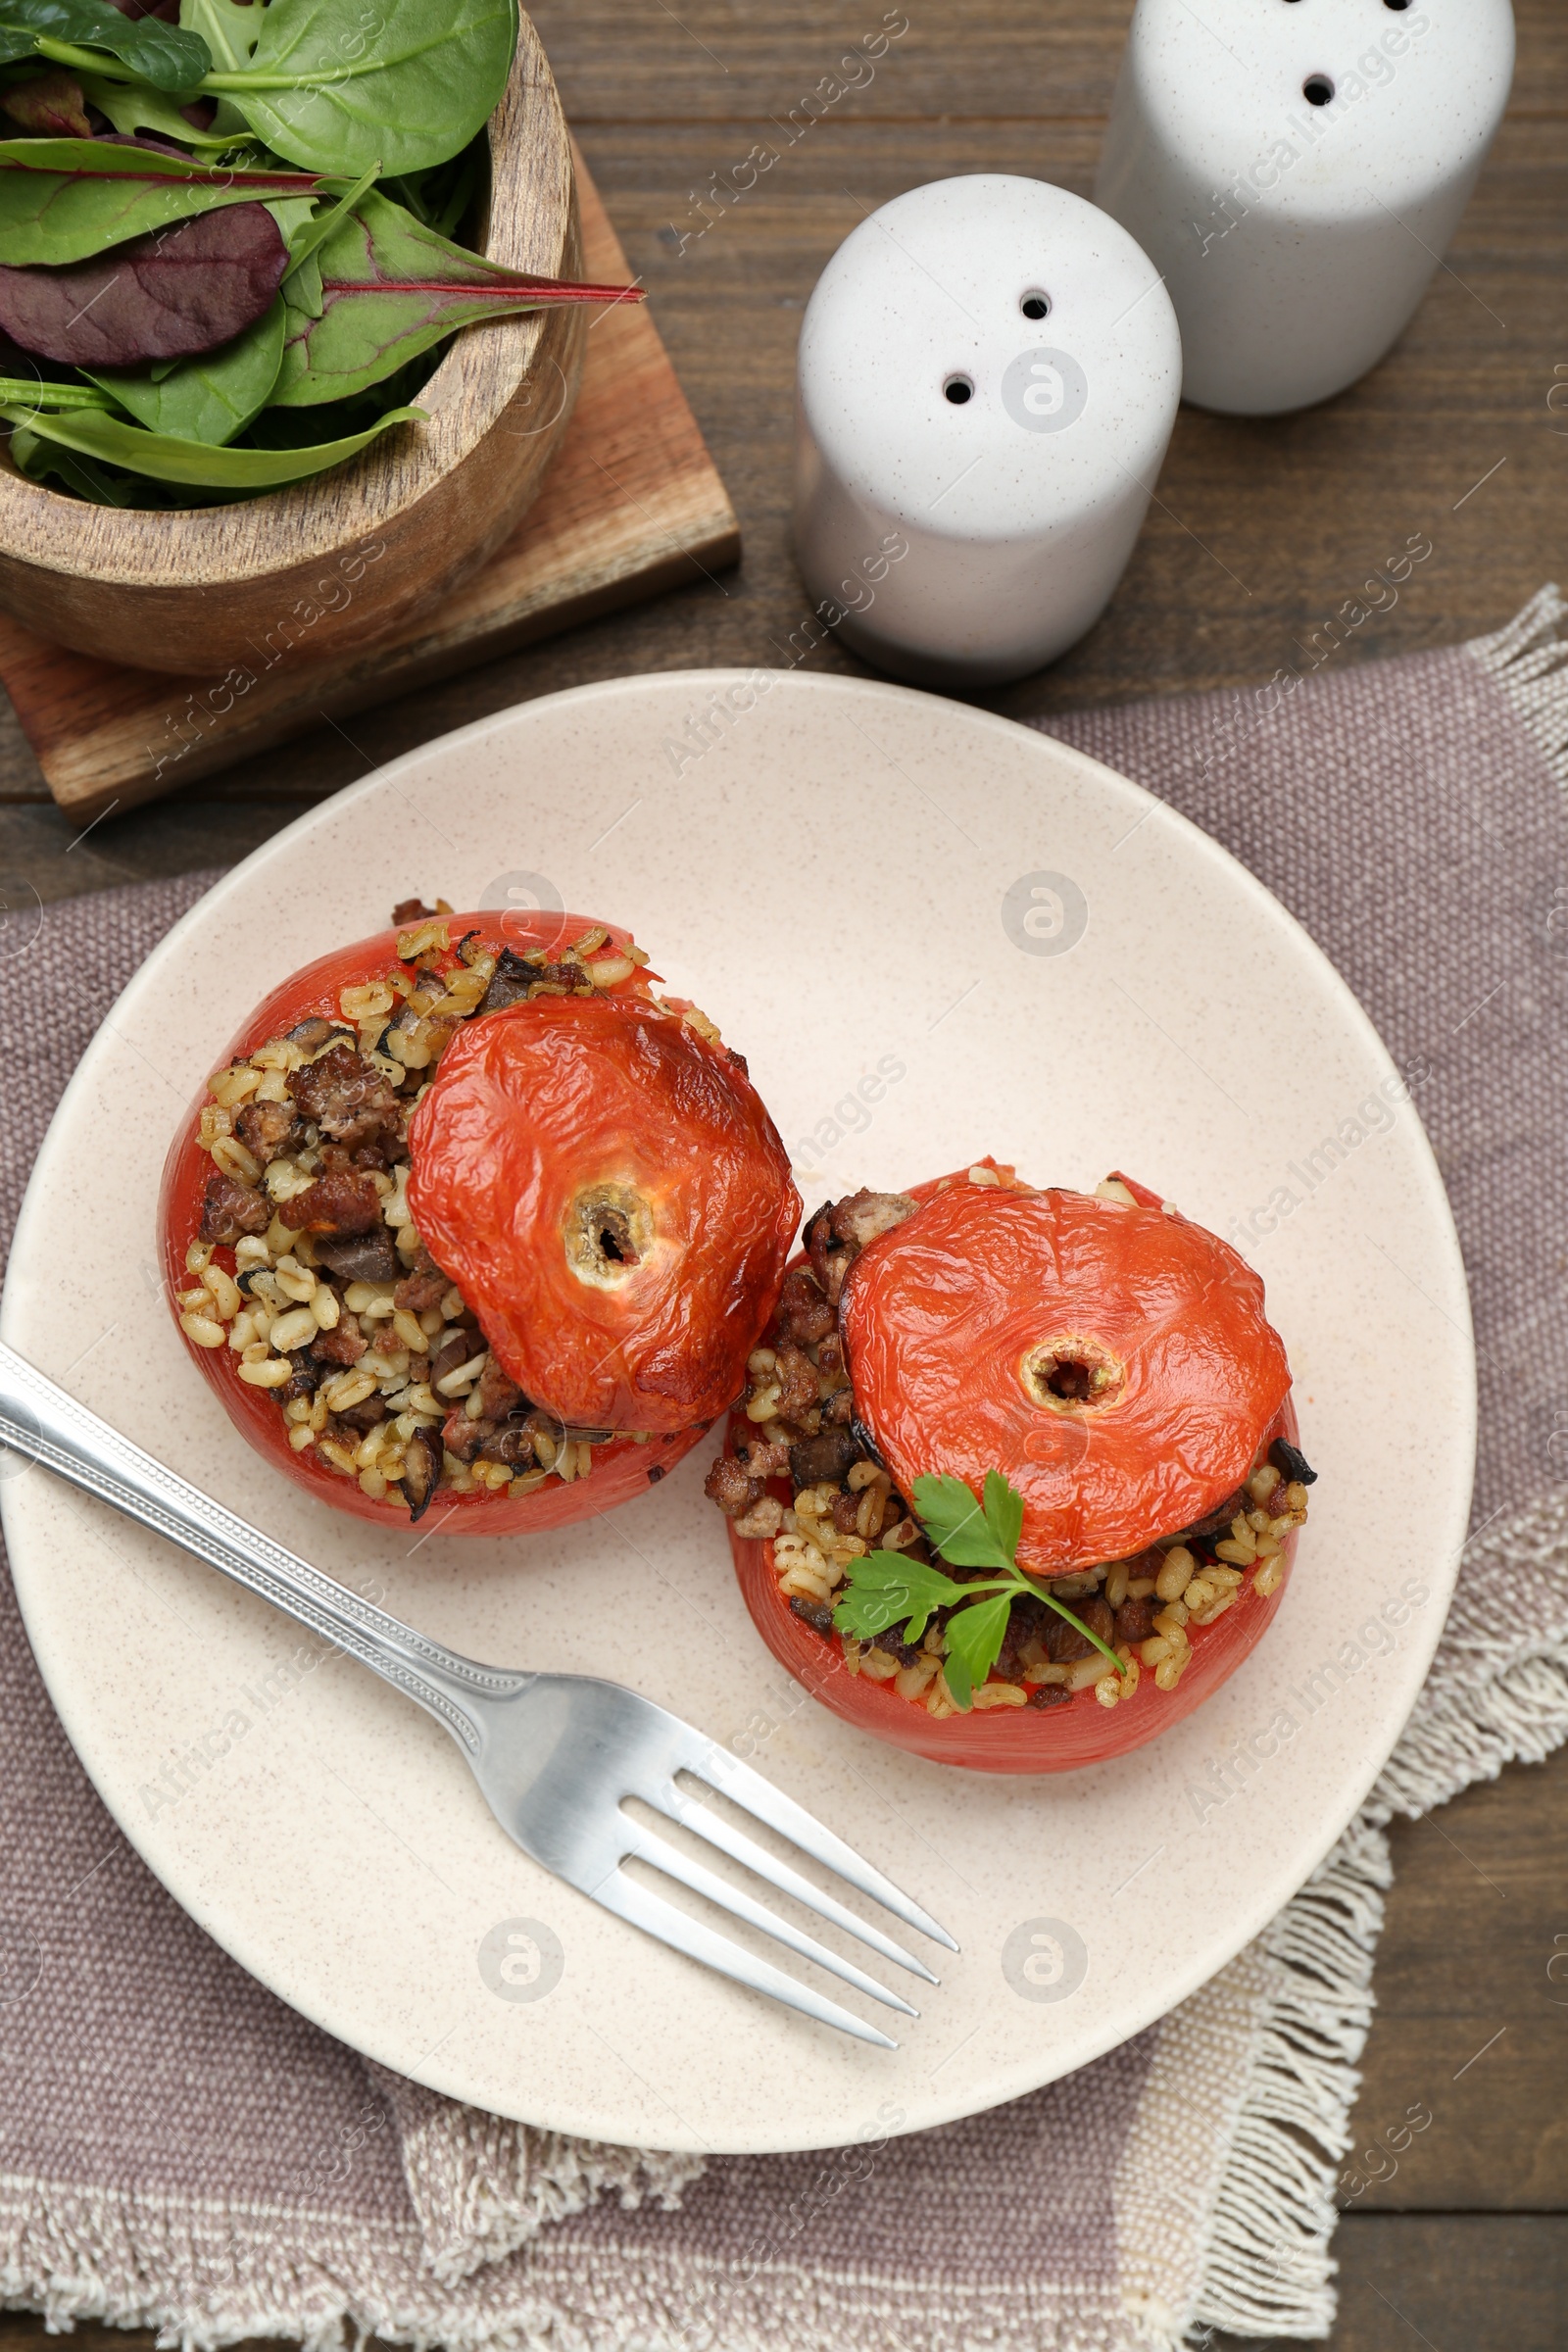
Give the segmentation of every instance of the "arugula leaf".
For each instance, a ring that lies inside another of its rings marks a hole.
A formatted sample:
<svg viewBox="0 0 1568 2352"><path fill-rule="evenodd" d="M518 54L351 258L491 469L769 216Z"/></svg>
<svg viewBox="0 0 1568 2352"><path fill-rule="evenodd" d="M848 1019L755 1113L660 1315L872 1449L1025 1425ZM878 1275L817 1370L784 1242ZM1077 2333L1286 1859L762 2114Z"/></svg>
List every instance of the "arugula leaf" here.
<svg viewBox="0 0 1568 2352"><path fill-rule="evenodd" d="M211 54L212 71L230 71L248 68L260 33L266 11L253 0L180 0L178 20L182 28L203 38ZM244 117L228 97L219 96L213 125L214 133L228 141L254 137Z"/></svg>
<svg viewBox="0 0 1568 2352"><path fill-rule="evenodd" d="M215 150L234 147L236 141L233 130L215 127L204 132L188 122L173 98L142 82L112 82L96 74L83 74L79 78L83 95L111 123L115 130L131 136L143 130L201 149ZM242 125L242 139L248 143L251 135Z"/></svg>
<svg viewBox="0 0 1568 2352"><path fill-rule="evenodd" d="M956 1601L968 1589L955 1583L936 1568L897 1552L877 1551L856 1559L851 1565L851 1581L834 1614L836 1628L863 1641L906 1620L906 1641L918 1642L934 1609Z"/></svg>
<svg viewBox="0 0 1568 2352"><path fill-rule="evenodd" d="M912 1501L931 1543L955 1565L1010 1568L1014 1546L1002 1544L987 1521L982 1506L965 1481L952 1474L917 1477L913 1482Z"/></svg>
<svg viewBox="0 0 1568 2352"><path fill-rule="evenodd" d="M266 405L281 361L285 329L285 306L279 297L258 320L220 348L178 363L155 376L151 369L84 369L90 380L113 398L149 431L218 447L231 442Z"/></svg>
<svg viewBox="0 0 1568 2352"><path fill-rule="evenodd" d="M192 91L211 68L212 58L205 41L150 16L134 20L100 0L0 0L0 64L36 54L79 70L106 72L102 51L130 69L130 74L166 91ZM126 74L110 70L110 78L126 79Z"/></svg>
<svg viewBox="0 0 1568 2352"><path fill-rule="evenodd" d="M286 294L289 279L302 265L313 258L337 227L341 227L369 190L380 171L377 163L371 166L343 196L336 206L322 206L314 218L307 216L291 229L280 221L290 246L289 268L284 283ZM318 264L313 273L314 293L318 299L320 287L320 272ZM320 317L318 306L311 315Z"/></svg>
<svg viewBox="0 0 1568 2352"><path fill-rule="evenodd" d="M359 173L377 161L389 174L418 170L447 161L486 123L506 86L517 36L517 0L403 0L385 12L376 34L366 33L364 0L270 0L249 67L208 74L204 88L228 95L269 147L304 167ZM0 9L23 1L0 0Z"/></svg>
<svg viewBox="0 0 1568 2352"><path fill-rule="evenodd" d="M388 411L364 431L329 443L279 451L249 448L214 448L144 430L108 416L89 413L48 416L0 404L0 418L25 426L37 437L95 461L107 462L158 481L192 487L235 491L264 490L281 486L325 470L360 453L386 429L406 421L424 421L426 413L411 406Z"/></svg>
<svg viewBox="0 0 1568 2352"><path fill-rule="evenodd" d="M273 401L277 406L306 407L349 397L379 382L462 326L558 305L628 298L631 289L569 284L504 270L442 236L373 188L352 209L346 202L327 215L325 233L312 256L319 269L319 308L315 310L316 282L304 277L284 284L291 311L287 343Z"/></svg>
<svg viewBox="0 0 1568 2352"><path fill-rule="evenodd" d="M950 1692L960 1711L969 1709L973 1686L984 1684L997 1660L1006 1630L1014 1593L1008 1591L957 1610L945 1622L946 1652L943 1668Z"/></svg>
<svg viewBox="0 0 1568 2352"><path fill-rule="evenodd" d="M0 141L0 251L10 266L60 265L81 261L131 238L212 210L258 200L314 194L320 184L312 175L262 168L216 171L209 165L160 150L77 139L23 138Z"/></svg>

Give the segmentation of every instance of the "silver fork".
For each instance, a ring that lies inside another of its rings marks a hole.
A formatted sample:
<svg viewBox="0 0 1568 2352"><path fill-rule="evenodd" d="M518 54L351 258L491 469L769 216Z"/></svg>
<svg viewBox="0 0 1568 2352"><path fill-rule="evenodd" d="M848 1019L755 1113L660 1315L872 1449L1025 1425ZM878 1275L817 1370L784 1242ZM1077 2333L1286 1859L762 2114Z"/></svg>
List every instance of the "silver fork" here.
<svg viewBox="0 0 1568 2352"><path fill-rule="evenodd" d="M356 1595L170 1471L0 1344L0 1444L179 1544L367 1665L437 1719L455 1739L502 1828L535 1861L627 1922L716 1971L863 2041L895 2049L893 2038L663 1897L623 1869L635 1857L892 2010L918 2016L909 2001L623 1811L624 1799L635 1796L886 1959L932 1984L939 1981L926 1963L779 1859L680 1785L684 1773L762 1823L912 1929L955 1952L959 1947L940 1925L848 1844L743 1761L674 1715L623 1687L593 1677L496 1668L463 1657Z"/></svg>

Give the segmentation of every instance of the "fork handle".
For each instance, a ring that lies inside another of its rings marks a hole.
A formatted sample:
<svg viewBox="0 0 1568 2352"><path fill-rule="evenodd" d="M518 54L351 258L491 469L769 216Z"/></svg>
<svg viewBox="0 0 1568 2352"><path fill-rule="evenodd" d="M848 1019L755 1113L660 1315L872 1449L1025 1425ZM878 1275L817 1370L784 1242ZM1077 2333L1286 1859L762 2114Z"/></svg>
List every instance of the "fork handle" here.
<svg viewBox="0 0 1568 2352"><path fill-rule="evenodd" d="M473 1758L485 1742L473 1701L510 1695L535 1679L530 1674L490 1668L451 1651L345 1588L194 1488L100 1419L9 1348L0 1343L0 1446L44 1468L181 1546L367 1665L432 1714Z"/></svg>

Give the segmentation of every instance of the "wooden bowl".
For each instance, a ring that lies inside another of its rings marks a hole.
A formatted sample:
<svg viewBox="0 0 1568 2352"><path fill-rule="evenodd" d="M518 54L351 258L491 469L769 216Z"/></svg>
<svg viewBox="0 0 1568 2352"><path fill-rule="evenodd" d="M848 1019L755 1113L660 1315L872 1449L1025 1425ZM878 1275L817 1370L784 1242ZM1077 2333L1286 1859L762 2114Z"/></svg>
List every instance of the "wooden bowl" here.
<svg viewBox="0 0 1568 2352"><path fill-rule="evenodd" d="M380 636L438 599L497 548L535 496L567 419L580 376L587 323L582 308L568 306L463 330L416 399L430 421L398 427L360 457L324 475L246 502L181 511L140 512L94 506L24 477L0 450L0 606L29 628L115 662L182 673L212 669L225 688L240 694L284 657L293 664ZM482 252L505 267L554 276L581 276L579 229L570 144L554 80L533 25L523 14L512 75L489 126L493 181Z"/></svg>

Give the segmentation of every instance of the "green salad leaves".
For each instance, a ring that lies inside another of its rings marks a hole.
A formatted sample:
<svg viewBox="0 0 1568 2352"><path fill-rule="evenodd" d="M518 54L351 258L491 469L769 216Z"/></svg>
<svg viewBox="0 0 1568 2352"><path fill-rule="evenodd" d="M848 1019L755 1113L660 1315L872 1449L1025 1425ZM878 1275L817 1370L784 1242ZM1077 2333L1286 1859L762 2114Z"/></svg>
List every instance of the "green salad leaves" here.
<svg viewBox="0 0 1568 2352"><path fill-rule="evenodd" d="M460 242L482 203L489 159L484 126L506 88L518 33L517 0L179 0L177 25L93 0L0 0L0 413L18 466L85 498L133 507L183 505L257 494L343 462L394 425L422 418L415 397L456 332L482 320L528 315L548 305L636 299L640 289L561 284L498 268Z"/></svg>
<svg viewBox="0 0 1568 2352"><path fill-rule="evenodd" d="M1125 1679L1131 1672L1122 1659L1041 1582L1016 1566L1015 1554L1022 1528L1023 1498L1001 1472L989 1471L980 1501L963 1479L948 1474L918 1478L913 1481L912 1504L932 1545L953 1567L995 1570L991 1576L959 1582L930 1563L915 1561L899 1552L876 1551L852 1561L833 1621L840 1633L863 1642L902 1624L906 1643L918 1643L935 1610L946 1608L944 1676L956 1708L969 1710L974 1689L985 1682L1001 1651L1013 1600L1026 1595L1044 1602L1108 1659Z"/></svg>

